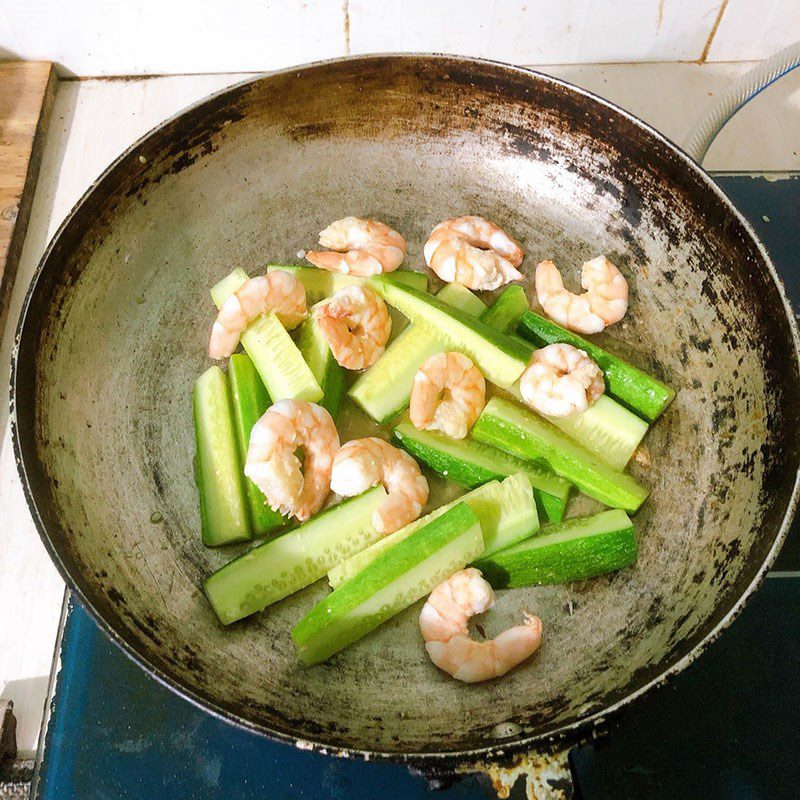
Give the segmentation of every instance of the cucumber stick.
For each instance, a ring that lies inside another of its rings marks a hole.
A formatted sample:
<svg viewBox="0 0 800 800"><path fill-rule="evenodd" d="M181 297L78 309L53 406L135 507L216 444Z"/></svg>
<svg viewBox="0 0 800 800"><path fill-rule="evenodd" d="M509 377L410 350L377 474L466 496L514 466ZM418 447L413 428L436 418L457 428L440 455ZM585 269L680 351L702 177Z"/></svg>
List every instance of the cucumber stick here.
<svg viewBox="0 0 800 800"><path fill-rule="evenodd" d="M527 366L530 351L523 343L497 331L485 323L456 311L438 298L400 284L389 275L370 277L370 285L382 296L385 301L399 310L415 325L430 332L444 344L445 348L464 353L470 357L489 381L505 388L512 386Z"/></svg>
<svg viewBox="0 0 800 800"><path fill-rule="evenodd" d="M338 416L345 389L345 370L338 363L334 357L327 340L318 325L312 309L308 317L301 326L298 345L301 354L321 388L323 393L322 398L318 401L330 414L335 421Z"/></svg>
<svg viewBox="0 0 800 800"><path fill-rule="evenodd" d="M562 519L571 485L562 478L534 464L520 460L498 449L469 437L462 440L456 440L437 431L417 430L410 421L404 420L393 429L394 440L414 457L441 475L458 484L470 488L475 488L491 480L501 479L518 472L524 473L533 487L538 512L553 523Z"/></svg>
<svg viewBox="0 0 800 800"><path fill-rule="evenodd" d="M475 565L495 589L503 589L587 579L629 566L637 560L637 546L633 523L624 511L615 509L589 517L571 519L543 529L540 535L492 555L487 559L481 558Z"/></svg>
<svg viewBox="0 0 800 800"><path fill-rule="evenodd" d="M648 423L605 394L595 400L585 411L562 417L557 417L541 415L588 451L617 470L623 470L648 431ZM518 382L510 391L522 403Z"/></svg>
<svg viewBox="0 0 800 800"><path fill-rule="evenodd" d="M371 523L372 513L386 497L385 489L377 486L358 496L345 501L327 510L300 526L249 551L212 574L204 583L205 593L222 624L229 624L257 612L316 581L341 560L348 558L380 538Z"/></svg>
<svg viewBox="0 0 800 800"><path fill-rule="evenodd" d="M450 510L420 528L374 560L370 565L318 603L291 631L300 659L308 665L323 661L364 636L392 617L426 595L441 582L481 554L483 545L480 523L474 512L464 503L458 503Z"/></svg>
<svg viewBox="0 0 800 800"><path fill-rule="evenodd" d="M219 309L227 298L241 287L245 283L249 280L249 276L242 268L237 268L232 272L212 287L210 293L215 306Z"/></svg>
<svg viewBox="0 0 800 800"><path fill-rule="evenodd" d="M507 287L481 317L481 321L498 331L505 334L514 334L520 319L525 312L529 310L529 305L523 288L518 285L512 285Z"/></svg>
<svg viewBox="0 0 800 800"><path fill-rule="evenodd" d="M563 417L546 417L549 421L590 452L618 470L622 472L647 432L648 424L605 394L599 397L583 412Z"/></svg>
<svg viewBox="0 0 800 800"><path fill-rule="evenodd" d="M500 448L520 458L543 464L572 483L586 494L611 507L636 511L650 492L630 476L614 469L570 439L548 421L525 408L512 402L495 397L488 402L471 433L475 439Z"/></svg>
<svg viewBox="0 0 800 800"><path fill-rule="evenodd" d="M430 356L446 351L446 346L426 329L411 324L389 346L376 363L362 374L349 390L349 397L376 421L382 424L393 418L408 406L414 378L420 365ZM487 309L479 298L460 284L446 284L436 296L451 307L466 314L476 317Z"/></svg>
<svg viewBox="0 0 800 800"><path fill-rule="evenodd" d="M195 475L199 493L203 544L214 546L247 540L252 535L243 482L243 475L236 435L228 383L224 373L217 366L212 366L197 379L194 389L194 420L196 439Z"/></svg>
<svg viewBox="0 0 800 800"><path fill-rule="evenodd" d="M238 353L231 356L228 367L228 379L230 387L235 429L241 464L245 463L252 428L271 404L269 396L250 358L245 354ZM243 480L247 497L254 536L260 537L286 525L288 521L270 508L263 493L246 475Z"/></svg>
<svg viewBox="0 0 800 800"><path fill-rule="evenodd" d="M367 279L363 277L332 272L311 266L294 266L268 265L267 272L282 270L294 274L303 284L306 290L307 304L312 305L332 295L343 286L354 284L362 285ZM427 291L428 281L426 273L403 269L392 273L399 282L413 287L423 292Z"/></svg>
<svg viewBox="0 0 800 800"><path fill-rule="evenodd" d="M602 395L583 412L563 417L545 417L586 449L618 470L623 470L648 430L648 424L633 413L606 395ZM496 316L491 316L493 310L502 301L509 289L501 296L481 319L488 322L496 321L498 325L512 318L503 313L502 308ZM522 400L518 382L509 390L520 401ZM534 349L529 343L525 343L530 355ZM515 302L513 296L508 303Z"/></svg>
<svg viewBox="0 0 800 800"><path fill-rule="evenodd" d="M602 348L538 314L529 311L522 316L518 328L518 333L538 346L559 342L570 344L585 351L603 369L608 393L649 422L655 421L674 398L676 392L662 382L640 370L622 359L611 354Z"/></svg>
<svg viewBox="0 0 800 800"><path fill-rule="evenodd" d="M547 417L551 422L588 450L619 470L624 468L648 430L648 425L634 414L604 394L584 412L566 417ZM528 301L521 286L509 286L482 316L481 321L504 333L511 333L516 329L521 319L528 311ZM521 399L518 383L510 389L517 398ZM528 344L528 355L534 349Z"/></svg>
<svg viewBox="0 0 800 800"><path fill-rule="evenodd" d="M253 321L241 336L242 345L252 360L273 401L289 398L316 402L324 396L322 390L289 334L274 314L266 314ZM211 289L212 298L218 308L248 279L247 273L240 269L225 278Z"/></svg>
<svg viewBox="0 0 800 800"><path fill-rule="evenodd" d="M501 482L492 481L433 511L392 534L383 538L330 570L328 574L329 583L334 589L364 568L389 548L408 537L421 527L445 513L459 503L465 502L480 520L486 554L495 552L536 533L539 528L539 522L530 484L526 476L517 473Z"/></svg>

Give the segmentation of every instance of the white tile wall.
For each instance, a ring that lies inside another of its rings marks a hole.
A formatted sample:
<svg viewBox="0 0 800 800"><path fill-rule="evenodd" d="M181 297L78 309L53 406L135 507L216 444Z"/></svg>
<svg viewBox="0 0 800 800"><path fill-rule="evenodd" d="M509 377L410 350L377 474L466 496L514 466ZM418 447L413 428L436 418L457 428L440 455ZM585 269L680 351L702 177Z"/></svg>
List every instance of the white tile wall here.
<svg viewBox="0 0 800 800"><path fill-rule="evenodd" d="M26 0L0 3L0 56L56 60L77 76L262 71L345 54L384 51L433 51L459 53L527 64L557 64L699 60L707 44L723 0L234 0ZM711 60L758 59L800 37L800 0L729 0L709 52Z"/></svg>
<svg viewBox="0 0 800 800"><path fill-rule="evenodd" d="M10 45L0 39L0 46L14 51L23 58L55 60L77 75L165 74L211 72L262 71L345 54L344 13L342 0L68 0L24 0L5 6L6 23L11 32Z"/></svg>
<svg viewBox="0 0 800 800"><path fill-rule="evenodd" d="M731 0L723 16L709 52L709 59L715 61L760 60L793 42L800 40L800 0Z"/></svg>
<svg viewBox="0 0 800 800"><path fill-rule="evenodd" d="M351 52L420 50L458 53L528 64L605 63L609 62L693 60L699 57L710 34L719 6L719 0L642 0L634 3L627 0L498 0L463 0L459 3L439 2L435 0L397 0L389 4L371 0L349 0Z"/></svg>

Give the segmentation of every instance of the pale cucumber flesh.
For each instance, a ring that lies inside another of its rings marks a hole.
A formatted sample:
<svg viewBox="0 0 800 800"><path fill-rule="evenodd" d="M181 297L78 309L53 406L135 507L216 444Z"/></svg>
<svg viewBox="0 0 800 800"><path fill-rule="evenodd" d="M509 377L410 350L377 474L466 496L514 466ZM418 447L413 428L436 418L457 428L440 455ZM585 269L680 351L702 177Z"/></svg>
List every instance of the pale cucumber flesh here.
<svg viewBox="0 0 800 800"><path fill-rule="evenodd" d="M309 306L333 295L338 289L348 285L363 285L368 278L337 273L311 266L294 266L268 265L267 272L279 270L290 272L300 280L306 290L307 302ZM398 282L411 286L421 291L427 291L428 281L426 273L407 269L399 269L392 274Z"/></svg>
<svg viewBox="0 0 800 800"><path fill-rule="evenodd" d="M604 394L595 400L585 411L567 416L559 417L540 415L562 431L584 448L617 470L624 469L643 439L648 430L648 424L623 406ZM518 383L510 390L518 400L522 401Z"/></svg>
<svg viewBox="0 0 800 800"><path fill-rule="evenodd" d="M274 314L268 314L260 317L251 323L241 337L242 345L252 360L274 403L282 399L293 399L317 402L323 397L323 391L289 334Z"/></svg>
<svg viewBox="0 0 800 800"><path fill-rule="evenodd" d="M319 663L370 632L387 620L426 595L441 582L477 557L483 550L481 529L476 516L465 504L460 503L389 550L319 603L293 629L292 634L300 659L307 664Z"/></svg>
<svg viewBox="0 0 800 800"><path fill-rule="evenodd" d="M427 330L411 325L394 340L375 364L359 377L348 393L349 397L377 422L384 423L395 417L408 406L414 378L420 365L430 356L446 351L446 346ZM479 298L459 284L447 284L436 296L452 307L469 315L477 316L487 309Z"/></svg>
<svg viewBox="0 0 800 800"><path fill-rule="evenodd" d="M627 474L617 471L583 448L546 420L518 404L496 397L490 400L473 429L474 438L504 450L518 457L540 463L572 483L586 494L611 507L636 511L650 492Z"/></svg>
<svg viewBox="0 0 800 800"><path fill-rule="evenodd" d="M246 553L215 572L204 583L205 592L222 624L229 624L261 610L323 577L328 570L381 538L372 525L372 514L386 496L385 490L378 485L361 495L345 501L323 512L302 525Z"/></svg>
<svg viewBox="0 0 800 800"><path fill-rule="evenodd" d="M634 414L604 394L585 411L565 417L545 417L585 448L619 470L623 469L632 456L648 429L648 425ZM482 315L481 320L507 334L516 328L520 319L528 310L527 300L521 287L513 286L506 289L490 308ZM521 401L521 396L518 382L508 389ZM529 342L523 342L529 360L534 348ZM558 504L551 504L554 512L558 515Z"/></svg>
<svg viewBox="0 0 800 800"><path fill-rule="evenodd" d="M475 565L484 575L494 588L501 589L588 579L629 566L636 562L637 548L633 523L624 511L615 509L589 517L571 519L543 529L538 536L479 560Z"/></svg>
<svg viewBox="0 0 800 800"><path fill-rule="evenodd" d="M291 337L274 314L265 314L253 321L241 336L241 343L255 366L273 402L287 398L316 402L324 396L322 390ZM218 309L249 277L242 269L237 269L213 287L211 291L212 298Z"/></svg>
<svg viewBox="0 0 800 800"><path fill-rule="evenodd" d="M461 352L469 356L488 380L502 387L511 387L527 366L529 351L524 344L498 332L484 323L456 311L437 298L393 282L389 275L370 278L370 285L391 305L395 307L408 318L411 323L429 331L445 345L446 349Z"/></svg>
<svg viewBox="0 0 800 800"><path fill-rule="evenodd" d="M241 286L249 280L249 276L242 268L237 268L213 286L210 292L213 301L218 310L220 309L225 300L232 294L236 292Z"/></svg>
<svg viewBox="0 0 800 800"><path fill-rule="evenodd" d="M328 581L334 589L356 574L392 546L408 537L425 524L447 512L457 504L464 501L478 517L481 524L485 546L492 551L534 534L539 526L535 505L530 502L530 485L522 484L518 478L508 478L502 482L491 481L438 508L396 532L385 537L330 570L328 574Z"/></svg>
<svg viewBox="0 0 800 800"><path fill-rule="evenodd" d="M242 466L240 460L227 377L218 367L212 366L198 378L195 384L193 404L196 441L196 477L200 499L202 540L207 546L217 546L250 539L252 534L244 489Z"/></svg>
<svg viewBox="0 0 800 800"><path fill-rule="evenodd" d="M494 496L486 495L479 495L465 501L477 516L483 532L484 551L487 555L503 549L531 536L538 532L540 525L532 487L528 478L523 472L505 478L501 483L499 491Z"/></svg>
<svg viewBox="0 0 800 800"><path fill-rule="evenodd" d="M322 390L322 398L317 402L329 412L335 421L338 417L345 389L345 370L338 363L334 357L327 340L318 325L312 309L308 317L301 326L298 343L299 350L314 377Z"/></svg>

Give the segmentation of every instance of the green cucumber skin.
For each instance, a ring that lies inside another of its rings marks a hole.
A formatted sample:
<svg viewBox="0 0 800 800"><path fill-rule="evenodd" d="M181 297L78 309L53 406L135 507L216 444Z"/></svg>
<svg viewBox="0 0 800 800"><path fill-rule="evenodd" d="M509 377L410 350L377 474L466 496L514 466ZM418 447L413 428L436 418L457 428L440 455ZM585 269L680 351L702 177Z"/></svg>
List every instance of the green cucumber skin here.
<svg viewBox="0 0 800 800"><path fill-rule="evenodd" d="M317 604L295 627L291 633L301 659L307 665L319 663L370 632L387 620L423 597L444 578L465 566L474 555L463 555L455 564L440 555L450 544L464 538L471 540L470 554L482 552L481 528L476 516L465 503L459 503L448 511L425 525L391 548ZM393 584L404 585L402 591L388 603L380 603L373 614L353 613L379 593L390 591ZM424 574L416 574L415 570L421 567Z"/></svg>
<svg viewBox="0 0 800 800"><path fill-rule="evenodd" d="M585 411L563 417L547 416L535 412L555 426L582 447L617 470L623 471L648 431L648 423L609 396L602 394ZM510 392L517 401L524 405L518 381Z"/></svg>
<svg viewBox="0 0 800 800"><path fill-rule="evenodd" d="M333 420L337 421L346 389L345 371L331 355L324 372L319 382L323 393L322 398L318 401L330 414Z"/></svg>
<svg viewBox="0 0 800 800"><path fill-rule="evenodd" d="M386 497L385 489L379 486L328 509L300 526L258 546L222 567L204 581L204 590L220 622L227 625L259 611L318 580L330 569L381 538L371 525L372 513Z"/></svg>
<svg viewBox="0 0 800 800"><path fill-rule="evenodd" d="M586 494L613 508L621 508L632 512L637 511L650 492L628 475L617 471L568 438L555 426L522 406L499 398L493 398L486 406L471 433L476 439L500 448L520 458L543 464L557 474L569 481Z"/></svg>
<svg viewBox="0 0 800 800"><path fill-rule="evenodd" d="M481 525L485 552L502 549L533 535L539 529L538 508L532 503L530 507L512 516L508 509L509 494L514 502L515 511L519 511L518 497L513 496L518 487L517 478L527 478L523 472L500 481L493 480L432 511L353 556L343 561L328 572L329 584L335 589L363 569L383 553L459 503L466 503L478 517ZM527 491L531 489L529 481Z"/></svg>
<svg viewBox="0 0 800 800"><path fill-rule="evenodd" d="M409 420L405 420L393 428L393 440L418 460L424 463L439 474L466 488L473 489L491 480L499 480L521 471L528 477L534 490L538 512L550 521L557 522L562 518L571 487L567 481L529 462L522 461L502 451L468 437L464 440L456 441L434 431L417 431ZM456 455L447 454L446 449L461 451Z"/></svg>
<svg viewBox="0 0 800 800"><path fill-rule="evenodd" d="M569 519L561 524L545 527L538 536L477 561L474 565L495 589L517 588L534 585L555 584L588 579L627 567L635 563L637 558L637 543L633 524L625 514L625 520L615 525L609 524L599 532L580 534L582 527L593 524L595 517ZM564 532L576 533L575 538L563 539ZM603 512L596 517L613 514L615 512Z"/></svg>
<svg viewBox="0 0 800 800"><path fill-rule="evenodd" d="M600 347L536 313L529 311L523 314L517 329L518 333L528 340L539 346L555 343L567 343L585 351L603 370L608 393L630 409L650 422L655 421L675 397L675 392L667 385Z"/></svg>
<svg viewBox="0 0 800 800"><path fill-rule="evenodd" d="M203 543L208 546L217 546L249 540L252 536L243 480L243 472L239 457L229 386L225 375L217 366L212 366L196 380L193 396L193 409L196 443L194 469L200 500L201 532Z"/></svg>
<svg viewBox="0 0 800 800"><path fill-rule="evenodd" d="M583 447L619 471L623 471L648 431L648 424L635 414L605 394L599 397L584 412L563 417L547 417L548 420Z"/></svg>
<svg viewBox="0 0 800 800"><path fill-rule="evenodd" d="M385 301L399 310L414 324L433 333L446 347L464 353L470 357L488 380L504 388L512 386L527 366L530 350L520 342L497 331L479 320L458 313L436 297L419 292L410 287L399 285L389 276L370 277L370 285L382 296Z"/></svg>
<svg viewBox="0 0 800 800"><path fill-rule="evenodd" d="M305 362L289 334L273 314L265 314L252 322L242 334L240 338L243 347L250 357L273 401L289 398L317 402L322 398L323 393L321 388ZM247 273L239 267L211 288L211 298L219 309L227 298L249 279ZM285 377L275 363L277 356L282 352L291 360L293 368L297 371L291 384L287 386Z"/></svg>
<svg viewBox="0 0 800 800"><path fill-rule="evenodd" d="M220 309L225 300L245 283L249 280L249 276L242 268L237 268L213 286L210 292L213 301L218 310Z"/></svg>
<svg viewBox="0 0 800 800"><path fill-rule="evenodd" d="M244 354L235 354L230 357L228 368L228 378L230 386L234 420L241 464L245 464L249 443L250 433L254 425L272 403L269 396L250 358ZM243 477L254 535L260 538L287 525L288 521L270 508L263 493L249 478Z"/></svg>
<svg viewBox="0 0 800 800"><path fill-rule="evenodd" d="M397 339L389 345L383 355L350 388L348 396L378 423L384 424L393 419L408 406L414 378L419 367L428 357L445 351L447 347L428 331L412 325L399 335ZM457 284L446 284L438 294L439 298L455 309L476 317L487 309L482 301L467 289ZM391 404L384 401L390 394ZM389 378L383 373L389 373Z"/></svg>
<svg viewBox="0 0 800 800"><path fill-rule="evenodd" d="M336 589L359 573L371 563L381 554L392 548L421 528L450 510L458 503L466 502L477 515L476 509L486 500L481 496L500 489L500 483L496 481L484 485L434 510L412 522L399 530L382 538L372 545L349 559L342 561L328 572L328 580L332 589Z"/></svg>
<svg viewBox="0 0 800 800"><path fill-rule="evenodd" d="M548 417L550 421L582 446L618 470L623 470L648 430L648 425L637 416L604 394L594 402L586 411L565 417ZM509 328L516 329L518 321L528 309L526 298L521 286L512 286L507 289L481 318L485 322L507 333ZM518 382L509 390L518 400L522 400ZM528 341L522 340L530 357L534 348ZM557 503L552 509L557 521L560 517ZM563 505L560 512L563 516Z"/></svg>
<svg viewBox="0 0 800 800"><path fill-rule="evenodd" d="M567 500L549 494L534 488L534 494L537 507L537 511L540 517L552 523L560 522L563 518L566 510Z"/></svg>
<svg viewBox="0 0 800 800"><path fill-rule="evenodd" d="M267 266L267 273L278 270L286 271L296 276L303 284L306 290L308 305L312 305L332 295L336 289L345 285L354 284L363 285L368 278L358 276L333 273L317 267L302 265L275 265L271 264ZM428 285L428 278L426 273L407 269L400 269L392 273L400 283L410 286L423 292L427 291Z"/></svg>
<svg viewBox="0 0 800 800"><path fill-rule="evenodd" d="M514 334L521 318L524 313L529 310L529 305L523 288L517 284L507 287L487 310L480 317L481 321L504 334Z"/></svg>
<svg viewBox="0 0 800 800"><path fill-rule="evenodd" d="M325 338L318 326L312 308L308 317L304 322L300 330L298 345L300 351L323 392L322 397L317 403L322 406L330 413L332 419L337 420L344 395L346 381L344 368L340 366L335 359Z"/></svg>

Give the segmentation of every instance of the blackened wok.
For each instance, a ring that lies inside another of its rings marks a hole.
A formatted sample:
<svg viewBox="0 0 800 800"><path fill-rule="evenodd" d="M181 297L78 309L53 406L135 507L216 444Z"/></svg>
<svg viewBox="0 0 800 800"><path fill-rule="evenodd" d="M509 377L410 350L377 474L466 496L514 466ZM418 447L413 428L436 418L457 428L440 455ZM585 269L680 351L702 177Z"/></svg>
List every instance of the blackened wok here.
<svg viewBox="0 0 800 800"><path fill-rule="evenodd" d="M70 586L108 635L147 671L210 712L270 737L339 754L397 759L430 772L573 740L628 702L689 664L737 613L778 551L796 502L800 436L797 332L780 280L752 230L702 169L666 139L622 110L567 84L517 67L437 55L352 58L287 70L224 90L161 125L113 163L77 204L47 250L24 307L13 373L13 437L30 508L42 538ZM297 661L288 631L327 589L322 582L255 617L223 630L200 590L202 579L235 553L202 547L192 466L191 386L206 364L210 285L238 265L254 274L266 261L293 263L327 223L348 213L381 218L406 235L410 266L422 268L421 244L436 221L463 213L480 213L508 228L526 247L526 275L539 258L552 257L572 276L585 258L604 252L623 268L631 286L631 312L601 341L679 390L677 399L648 436L651 469L633 468L653 494L636 518L641 553L636 567L590 582L504 593L485 623L491 634L517 619L523 606L545 620L545 642L538 656L502 680L466 687L433 668L418 637L415 607L322 666L304 669Z"/></svg>

